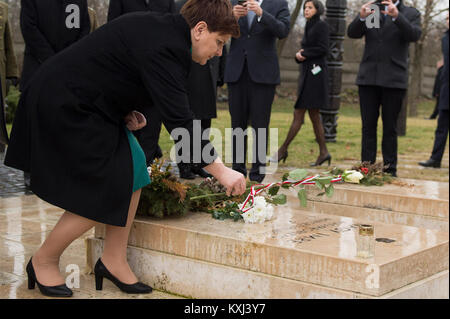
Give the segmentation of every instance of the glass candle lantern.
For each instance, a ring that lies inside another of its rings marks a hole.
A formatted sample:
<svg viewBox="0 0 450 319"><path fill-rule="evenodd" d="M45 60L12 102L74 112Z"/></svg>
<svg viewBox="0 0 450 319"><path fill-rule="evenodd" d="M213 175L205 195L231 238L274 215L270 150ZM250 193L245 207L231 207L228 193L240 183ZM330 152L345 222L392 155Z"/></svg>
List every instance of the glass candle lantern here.
<svg viewBox="0 0 450 319"><path fill-rule="evenodd" d="M374 227L371 225L359 225L359 229L357 245L357 257L365 258L369 258L374 257L375 240L374 235Z"/></svg>

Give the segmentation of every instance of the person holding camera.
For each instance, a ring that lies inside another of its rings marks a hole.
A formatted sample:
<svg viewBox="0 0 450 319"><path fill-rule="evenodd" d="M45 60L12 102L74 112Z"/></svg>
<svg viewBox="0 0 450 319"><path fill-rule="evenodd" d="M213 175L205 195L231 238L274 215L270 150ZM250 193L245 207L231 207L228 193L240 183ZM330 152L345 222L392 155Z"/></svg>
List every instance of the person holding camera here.
<svg viewBox="0 0 450 319"><path fill-rule="evenodd" d="M245 131L250 123L255 132L253 150L253 164L249 176L251 181L261 182L265 176L265 172L268 131L272 104L275 94L275 88L280 82L280 71L276 47L276 40L285 38L289 35L290 23L290 15L287 0L249 0L245 2L232 0L234 14L239 22L242 37L232 40L225 68L225 81L228 85L229 99L229 107L233 131L232 147L233 151L233 169L246 175L247 171L245 162L247 150L247 136L239 133ZM244 138L244 145L243 150L237 148L237 138ZM265 150L259 150L260 146L265 144Z"/></svg>
<svg viewBox="0 0 450 319"><path fill-rule="evenodd" d="M375 12L369 8L375 2L370 2L362 6L359 14L348 27L347 33L350 38L365 38L365 48L356 83L359 88L360 105L362 122L362 142L361 161L376 163L377 145L377 125L381 107L381 113L383 124L382 153L386 172L397 177L397 121L408 86L408 68L409 44L418 41L421 35L421 16L418 10L403 4L403 0L399 0L395 3L391 0L377 1L381 9ZM379 28L368 23L374 16L380 20Z"/></svg>

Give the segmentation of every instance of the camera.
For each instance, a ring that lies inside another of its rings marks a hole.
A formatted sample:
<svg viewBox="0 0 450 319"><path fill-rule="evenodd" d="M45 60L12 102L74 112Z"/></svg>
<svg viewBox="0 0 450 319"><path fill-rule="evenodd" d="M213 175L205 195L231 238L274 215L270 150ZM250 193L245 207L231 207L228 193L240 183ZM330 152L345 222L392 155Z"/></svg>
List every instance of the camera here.
<svg viewBox="0 0 450 319"><path fill-rule="evenodd" d="M378 6L381 10L384 10L385 9L385 5L381 3L386 0L376 0L374 4Z"/></svg>
<svg viewBox="0 0 450 319"><path fill-rule="evenodd" d="M238 0L238 5L245 6L246 6L246 4L247 0Z"/></svg>

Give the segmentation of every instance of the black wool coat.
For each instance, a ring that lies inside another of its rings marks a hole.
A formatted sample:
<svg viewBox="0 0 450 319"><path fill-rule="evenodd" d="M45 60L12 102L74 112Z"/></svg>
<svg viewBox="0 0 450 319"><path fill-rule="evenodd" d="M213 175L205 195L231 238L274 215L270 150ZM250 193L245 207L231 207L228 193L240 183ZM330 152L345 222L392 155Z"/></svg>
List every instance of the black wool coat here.
<svg viewBox="0 0 450 319"><path fill-rule="evenodd" d="M302 55L307 58L302 63L296 59L297 63L301 63L301 68L299 80L298 98L294 108L313 109L327 109L329 99L328 94L329 90L328 69L326 60L329 50L329 27L327 23L321 20L319 16L315 16L307 22L305 29L305 34L302 40L301 46L303 50ZM319 73L315 75L311 72L315 66L319 66L323 70Z"/></svg>
<svg viewBox="0 0 450 319"><path fill-rule="evenodd" d="M442 50L444 58L444 65L441 76L441 85L439 101L439 110L449 110L449 33L448 29L442 40Z"/></svg>
<svg viewBox="0 0 450 319"><path fill-rule="evenodd" d="M87 0L21 0L20 25L25 44L24 59L20 85L21 90L23 90L40 65L48 59L69 46L79 40L90 32L90 22L87 4ZM66 12L67 5L76 4L80 10L80 28L72 28L70 29L66 27L66 19L72 12Z"/></svg>
<svg viewBox="0 0 450 319"><path fill-rule="evenodd" d="M347 31L349 38L365 38L365 47L356 83L358 85L363 85L378 86L390 88L408 89L409 43L418 41L421 35L421 17L420 13L417 9L405 6L401 1L398 6L399 14L394 22L390 16L386 17L380 28L367 28L366 21L361 21L359 14L349 26Z"/></svg>
<svg viewBox="0 0 450 319"><path fill-rule="evenodd" d="M107 18L108 22L124 14L141 11L149 11L163 13L175 13L175 4L174 0L110 0Z"/></svg>
<svg viewBox="0 0 450 319"><path fill-rule="evenodd" d="M103 26L43 64L22 94L11 133L11 140L5 159L5 164L30 173L32 191L43 200L73 213L102 223L119 226L125 226L132 193L133 175L133 166L129 144L125 132L124 117L133 110L143 110L139 107L157 108L169 133L176 128L186 128L189 133L191 162L195 162L194 151L193 118L188 101L186 89L188 74L192 62L190 28L181 15L144 13L139 12L125 15ZM200 149L206 146L213 150L208 141L195 140ZM197 167L203 167L210 163L200 162ZM181 137L174 136L177 143Z"/></svg>

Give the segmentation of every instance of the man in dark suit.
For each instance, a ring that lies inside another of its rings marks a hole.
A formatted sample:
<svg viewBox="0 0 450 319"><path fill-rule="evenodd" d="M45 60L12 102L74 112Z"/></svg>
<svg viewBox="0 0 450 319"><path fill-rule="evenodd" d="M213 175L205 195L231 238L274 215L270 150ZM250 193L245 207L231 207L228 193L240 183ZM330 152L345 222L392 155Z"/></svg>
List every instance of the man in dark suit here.
<svg viewBox="0 0 450 319"><path fill-rule="evenodd" d="M369 28L365 22L371 13L369 7L370 3L363 5L360 13L348 27L348 37L353 38L360 38L365 37L365 48L356 83L359 87L359 91L362 125L362 161L375 163L377 150L377 126L381 104L383 125L383 132L382 149L384 164L387 168L386 172L394 176L397 176L397 129L396 125L408 84L408 51L410 43L419 40L421 32L420 12L414 8L405 6L403 0L399 0L395 3L390 0L381 2L384 7L380 15L380 27Z"/></svg>
<svg viewBox="0 0 450 319"><path fill-rule="evenodd" d="M25 44L23 67L20 84L21 92L26 86L39 67L47 60L90 33L90 20L88 11L87 0L21 0L21 10L20 17L21 29ZM26 171L24 174L25 185L29 186L29 175Z"/></svg>
<svg viewBox="0 0 450 319"><path fill-rule="evenodd" d="M48 59L90 33L90 21L87 4L87 0L21 0L21 29L25 44L23 68L20 85L22 91L30 79L42 63Z"/></svg>
<svg viewBox="0 0 450 319"><path fill-rule="evenodd" d="M247 171L245 161L247 153L247 137L239 132L245 131L250 123L255 132L253 147L253 164L249 176L250 180L260 182L264 179L267 147L268 131L272 104L275 93L275 88L280 82L280 73L275 40L284 38L288 36L290 25L290 16L287 0L249 0L243 5L238 4L238 0L232 0L235 15L239 20L241 37L237 39L232 39L225 70L225 81L228 85L229 95L229 106L233 131L233 169L247 175ZM242 145L242 138L244 147L237 147Z"/></svg>
<svg viewBox="0 0 450 319"><path fill-rule="evenodd" d="M449 128L449 29L449 17L447 14L447 30L442 40L442 48L444 59L444 64L441 76L441 90L439 96L439 112L438 125L435 134L435 140L431 158L424 162L420 162L419 165L426 167L431 167L440 168L442 159L446 147Z"/></svg>
<svg viewBox="0 0 450 319"><path fill-rule="evenodd" d="M110 0L108 14L108 22L117 18L122 15L133 12L147 11L163 13L175 13L176 8L174 0ZM159 138L162 126L162 121L157 109L153 109L144 114L147 120L147 126L140 130L132 133L134 133L143 149L146 156L148 166L150 166L155 158L160 158L163 156L162 151L157 142Z"/></svg>

